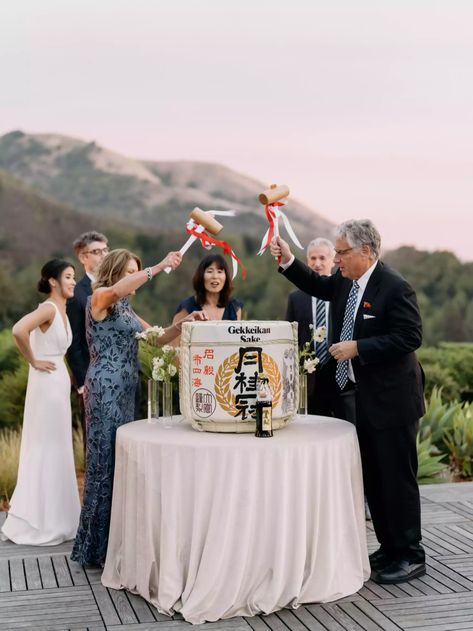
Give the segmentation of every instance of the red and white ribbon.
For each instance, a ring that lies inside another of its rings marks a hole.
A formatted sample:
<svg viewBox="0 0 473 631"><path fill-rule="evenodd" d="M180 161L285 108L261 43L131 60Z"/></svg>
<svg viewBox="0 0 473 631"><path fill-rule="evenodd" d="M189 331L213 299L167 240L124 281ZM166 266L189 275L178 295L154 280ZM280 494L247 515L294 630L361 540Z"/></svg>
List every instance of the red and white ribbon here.
<svg viewBox="0 0 473 631"><path fill-rule="evenodd" d="M243 278L246 279L246 269L239 258L232 249L230 245L225 241L216 239L205 232L205 227L190 219L186 226L186 231L190 236L180 250L183 255L196 240L200 240L202 246L209 250L214 246L221 247L225 254L232 256L232 268L233 272L232 279L237 275L238 269L238 264L241 263ZM235 210L222 211L216 210L204 211L213 216L235 216ZM166 272L171 271L171 268L166 268Z"/></svg>
<svg viewBox="0 0 473 631"><path fill-rule="evenodd" d="M303 247L300 243L294 231L286 214L281 211L279 207L286 205L287 202L281 202L274 202L265 206L265 211L268 221L269 226L262 240L260 249L257 255L261 256L269 246L272 240L275 236L279 236L279 219L282 219L285 227L289 236L295 245L303 250Z"/></svg>

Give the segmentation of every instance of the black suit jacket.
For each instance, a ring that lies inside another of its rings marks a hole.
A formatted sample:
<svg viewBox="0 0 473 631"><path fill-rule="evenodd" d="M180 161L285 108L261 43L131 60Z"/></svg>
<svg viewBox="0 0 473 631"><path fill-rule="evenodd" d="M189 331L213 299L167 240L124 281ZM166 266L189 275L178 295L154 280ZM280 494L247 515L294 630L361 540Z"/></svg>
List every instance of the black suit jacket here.
<svg viewBox="0 0 473 631"><path fill-rule="evenodd" d="M352 361L358 391L357 398L357 417L380 429L400 426L417 422L424 412L422 371L414 352L422 343L422 324L414 290L403 277L379 260L365 289L354 323L353 339L357 341L358 355ZM339 341L348 294L352 285L352 280L343 278L338 270L333 276L321 276L296 259L294 263L282 273L304 292L331 302L328 345Z"/></svg>
<svg viewBox="0 0 473 631"><path fill-rule="evenodd" d="M87 299L92 293L91 281L87 274L76 284L74 291L74 297L68 300L66 307L67 313L70 323L73 337L71 345L68 350L67 355L68 362L74 378L75 386L78 388L84 385L85 378L90 360L86 336L85 314Z"/></svg>
<svg viewBox="0 0 473 631"><path fill-rule="evenodd" d="M333 394L335 383L334 379L336 364L331 356L327 363L322 366L318 366L315 372L307 375L307 381L309 405L309 413L322 414L328 415L333 412L333 407L329 401ZM296 290L289 295L286 312L286 320L291 322L295 320L298 324L298 343L300 349L312 338L312 331L309 325L313 325L312 296L300 290Z"/></svg>

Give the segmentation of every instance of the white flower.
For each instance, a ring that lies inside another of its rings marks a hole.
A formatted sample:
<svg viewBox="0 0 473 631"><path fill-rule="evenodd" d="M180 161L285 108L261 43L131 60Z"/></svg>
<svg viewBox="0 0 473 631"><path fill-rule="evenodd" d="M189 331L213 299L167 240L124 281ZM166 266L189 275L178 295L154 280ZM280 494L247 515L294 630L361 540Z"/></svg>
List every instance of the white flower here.
<svg viewBox="0 0 473 631"><path fill-rule="evenodd" d="M311 323L308 325L310 327L308 328L312 330L314 327L315 326Z"/></svg>
<svg viewBox="0 0 473 631"><path fill-rule="evenodd" d="M163 366L164 366L165 362L163 358L161 357L154 357L152 361L153 364L153 368L159 369L160 368Z"/></svg>
<svg viewBox="0 0 473 631"><path fill-rule="evenodd" d="M147 339L146 332L142 331L143 332L136 332L135 335L135 339L141 339L145 340Z"/></svg>
<svg viewBox="0 0 473 631"><path fill-rule="evenodd" d="M170 364L168 367L168 371L171 377L172 377L177 373L177 369L175 365L174 364Z"/></svg>
<svg viewBox="0 0 473 631"><path fill-rule="evenodd" d="M321 342L326 339L327 334L327 330L326 326L322 326L317 328L313 334L313 340L317 343Z"/></svg>
<svg viewBox="0 0 473 631"><path fill-rule="evenodd" d="M148 328L145 332L147 334L155 334L159 337L163 336L165 332L164 328L160 326L153 326Z"/></svg>
<svg viewBox="0 0 473 631"><path fill-rule="evenodd" d="M163 353L168 353L173 351L175 349L170 345L165 345L161 347Z"/></svg>
<svg viewBox="0 0 473 631"><path fill-rule="evenodd" d="M305 359L304 362L303 367L304 371L310 374L314 372L320 360L316 357L311 359Z"/></svg>

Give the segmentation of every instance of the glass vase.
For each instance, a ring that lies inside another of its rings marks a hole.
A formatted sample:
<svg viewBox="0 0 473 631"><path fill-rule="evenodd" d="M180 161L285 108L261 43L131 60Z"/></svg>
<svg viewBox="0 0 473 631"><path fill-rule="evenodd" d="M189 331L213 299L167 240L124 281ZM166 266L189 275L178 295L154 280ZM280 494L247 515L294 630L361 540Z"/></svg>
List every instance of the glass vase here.
<svg viewBox="0 0 473 631"><path fill-rule="evenodd" d="M308 411L308 402L307 379L307 373L304 372L299 375L299 400L298 415L307 415Z"/></svg>
<svg viewBox="0 0 473 631"><path fill-rule="evenodd" d="M161 402L161 408L162 420L164 427L171 427L173 423L173 383L170 381L162 381L161 384L161 393L162 397Z"/></svg>
<svg viewBox="0 0 473 631"><path fill-rule="evenodd" d="M158 419L159 415L159 405L158 386L158 382L153 379L148 379L147 388L147 393L148 397L147 404L147 417L148 423L156 423Z"/></svg>

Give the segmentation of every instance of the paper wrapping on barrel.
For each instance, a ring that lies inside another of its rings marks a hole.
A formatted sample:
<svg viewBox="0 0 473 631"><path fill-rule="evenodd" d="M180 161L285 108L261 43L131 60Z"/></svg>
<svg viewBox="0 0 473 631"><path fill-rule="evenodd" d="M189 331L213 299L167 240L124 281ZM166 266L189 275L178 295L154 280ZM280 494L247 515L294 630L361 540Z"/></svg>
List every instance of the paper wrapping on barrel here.
<svg viewBox="0 0 473 631"><path fill-rule="evenodd" d="M281 321L214 321L185 323L182 327L180 369L180 404L182 415L191 420L194 428L201 431L228 432L255 432L256 376L263 371L269 378L273 394L273 429L283 428L294 418L298 403L298 363L297 324Z"/></svg>

